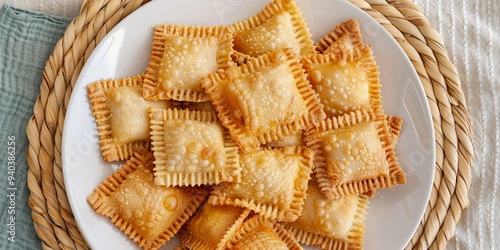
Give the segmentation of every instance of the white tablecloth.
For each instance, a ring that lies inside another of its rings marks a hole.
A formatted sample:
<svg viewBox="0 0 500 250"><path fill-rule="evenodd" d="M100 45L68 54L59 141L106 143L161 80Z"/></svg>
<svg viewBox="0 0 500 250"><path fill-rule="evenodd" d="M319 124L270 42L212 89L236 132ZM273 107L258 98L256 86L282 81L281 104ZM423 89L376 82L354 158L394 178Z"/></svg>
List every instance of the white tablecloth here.
<svg viewBox="0 0 500 250"><path fill-rule="evenodd" d="M478 0L464 1L442 0L415 0L432 25L441 33L452 60L459 72L473 127L473 140L475 159L472 171L472 184L470 192L470 207L463 213L462 218L457 227L455 236L448 245L447 249L500 249L500 183L500 82L498 78L500 71L500 3L496 0ZM62 16L75 17L78 13L83 0L0 0L0 5L7 3L15 7L27 9Z"/></svg>

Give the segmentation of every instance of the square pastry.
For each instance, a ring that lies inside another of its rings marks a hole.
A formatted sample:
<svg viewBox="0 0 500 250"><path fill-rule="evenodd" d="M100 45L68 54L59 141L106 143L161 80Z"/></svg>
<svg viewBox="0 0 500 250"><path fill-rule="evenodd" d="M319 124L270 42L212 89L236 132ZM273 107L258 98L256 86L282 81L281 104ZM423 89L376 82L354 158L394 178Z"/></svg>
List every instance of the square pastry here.
<svg viewBox="0 0 500 250"><path fill-rule="evenodd" d="M203 27L172 25L159 25L154 28L154 39L152 48L152 52L146 73L144 83L143 95L145 99L154 100L167 100L171 99L181 101L189 101L198 102L207 100L205 92L200 83L201 78L220 69L224 69L232 64L231 55L233 51L232 47L233 36L229 28L223 26Z"/></svg>
<svg viewBox="0 0 500 250"><path fill-rule="evenodd" d="M227 131L218 121L214 111L201 111L170 109L159 109L151 108L149 113L150 118L152 142L152 148L155 158L155 181L156 185L177 186L192 186L206 184L218 184L222 182L238 182L241 172L238 159L238 147Z"/></svg>
<svg viewBox="0 0 500 250"><path fill-rule="evenodd" d="M322 121L326 116L308 81L297 56L289 49L272 51L257 58L253 58L243 65L238 67L234 66L223 71L212 74L202 80L202 84L216 109L220 121L229 131L232 137L244 152L259 148L260 144L281 139L283 135L295 134L300 130Z"/></svg>
<svg viewBox="0 0 500 250"><path fill-rule="evenodd" d="M87 86L88 96L95 119L100 140L102 154L105 161L118 161L128 159L139 146L150 148L150 143L148 107L166 108L178 106L178 103L171 101L153 101L143 100L142 94L143 75L138 75L130 78L113 79L103 80L92 83Z"/></svg>
<svg viewBox="0 0 500 250"><path fill-rule="evenodd" d="M367 196L355 194L347 195L333 199L326 198L319 189L316 181L313 179L309 181L303 213L296 221L292 222L282 223L287 231L291 233L298 242L310 245L318 246L322 249L362 249L365 227L364 222L366 218L367 210L369 201Z"/></svg>
<svg viewBox="0 0 500 250"><path fill-rule="evenodd" d="M234 205L248 208L266 218L279 221L292 221L296 219L300 216L311 171L312 164L314 154L312 150L304 147L287 147L278 149L265 149L248 152L240 155L240 163L242 170L240 183L222 183L213 189L209 198L209 202L215 205Z"/></svg>
<svg viewBox="0 0 500 250"><path fill-rule="evenodd" d="M207 202L206 201L203 205L181 229L178 235L183 246L187 246L189 249L206 250L221 250L225 249L227 241L232 238L239 229L249 214L250 210L240 207L228 205L213 205Z"/></svg>
<svg viewBox="0 0 500 250"><path fill-rule="evenodd" d="M158 249L168 241L181 227L203 202L207 194L206 190L199 188L183 188L158 186L154 184L153 167L153 156L147 149L140 147L130 159L97 187L87 198L88 202L95 210L99 214L107 217L131 239L144 249Z"/></svg>
<svg viewBox="0 0 500 250"><path fill-rule="evenodd" d="M312 54L305 57L301 60L308 75L308 79L324 107L324 110L328 117L338 116L361 109L382 109L381 90L378 67L374 59L372 49L368 46L357 47L353 49L356 51L351 55L344 47L333 45L334 49L330 52L326 54Z"/></svg>
<svg viewBox="0 0 500 250"><path fill-rule="evenodd" d="M275 222L270 221L261 216L255 215L245 221L234 237L229 240L227 244L227 249L250 250L264 249L281 250L301 250L302 248L290 233L289 233L280 225Z"/></svg>
<svg viewBox="0 0 500 250"><path fill-rule="evenodd" d="M379 188L391 187L405 182L405 177L394 152L394 144L385 119L371 110L360 110L338 117L328 118L317 127L306 131L305 139L306 145L315 150L314 173L321 191L329 198L333 198L350 194L361 194L373 191Z"/></svg>
<svg viewBox="0 0 500 250"><path fill-rule="evenodd" d="M354 19L350 19L349 21L343 22L332 30L319 41L316 45L316 50L320 53L327 54L332 51L333 47L339 47L346 51L351 52L355 51L357 47L361 47L364 46L363 42L359 23Z"/></svg>
<svg viewBox="0 0 500 250"><path fill-rule="evenodd" d="M299 9L294 0L274 0L257 14L243 21L235 23L230 26L234 31L234 50L253 57L261 55L273 50L287 48L291 48L294 53L300 55L305 55L309 53L314 53L314 45L311 39L311 34Z"/></svg>

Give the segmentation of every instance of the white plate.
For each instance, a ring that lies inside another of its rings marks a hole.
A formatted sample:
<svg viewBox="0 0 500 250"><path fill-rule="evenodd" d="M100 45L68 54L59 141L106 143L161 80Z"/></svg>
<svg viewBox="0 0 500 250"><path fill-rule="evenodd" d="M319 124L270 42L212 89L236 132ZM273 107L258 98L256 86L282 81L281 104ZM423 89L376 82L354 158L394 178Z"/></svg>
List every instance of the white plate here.
<svg viewBox="0 0 500 250"><path fill-rule="evenodd" d="M86 84L104 78L114 78L131 76L143 72L147 66L148 58L152 40L152 27L157 24L168 23L191 25L212 25L229 24L246 18L255 14L267 4L269 0L250 1L238 0L185 0L183 1L152 1L134 12L115 27L96 48L82 70L72 94L66 115L63 137L62 159L66 191L78 225L90 246L94 249L133 249L137 246L106 218L96 214L88 204L86 198L94 188L116 169L120 164L106 164L101 157L95 124L86 95ZM365 249L402 249L412 236L425 210L433 181L435 153L433 127L427 99L417 75L404 52L390 35L374 20L356 7L342 0L299 0L298 3L316 42L340 22L353 18L360 22L364 42L373 46L375 57L380 67L383 106L387 114L399 116L404 119L404 126L396 151L401 165L406 174L407 183L394 188L379 191L371 201L366 222ZM176 239L162 249L171 249L179 243Z"/></svg>

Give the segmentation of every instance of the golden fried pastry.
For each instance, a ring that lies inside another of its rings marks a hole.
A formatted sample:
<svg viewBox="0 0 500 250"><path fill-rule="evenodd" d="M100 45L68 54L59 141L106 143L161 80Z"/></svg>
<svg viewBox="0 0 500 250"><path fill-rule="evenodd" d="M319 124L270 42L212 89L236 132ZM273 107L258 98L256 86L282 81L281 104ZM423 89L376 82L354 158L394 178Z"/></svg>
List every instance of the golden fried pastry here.
<svg viewBox="0 0 500 250"><path fill-rule="evenodd" d="M128 159L139 146L150 148L150 143L148 109L150 107L167 108L176 106L175 102L169 101L148 101L143 99L141 94L143 81L143 75L138 75L130 78L101 80L93 83L87 86L88 96L89 100L92 105L91 108L96 120L98 133L100 137L101 150L105 161L118 161Z"/></svg>
<svg viewBox="0 0 500 250"><path fill-rule="evenodd" d="M401 128L402 130L403 119L399 117L387 115L386 114L385 118L387 122L389 130L389 132L392 137L394 146L396 146L395 145L399 139Z"/></svg>
<svg viewBox="0 0 500 250"><path fill-rule="evenodd" d="M300 11L294 0L274 0L259 13L241 22L236 23L230 26L234 29L234 49L239 52L254 57L261 55L273 50L285 48L291 48L294 53L299 55L303 55L314 52L314 47L310 32L306 25L304 18L301 16Z"/></svg>
<svg viewBox="0 0 500 250"><path fill-rule="evenodd" d="M234 62L239 66L243 65L244 64L253 57L250 56L245 54L244 54L238 51L234 51L234 52L231 56L233 62Z"/></svg>
<svg viewBox="0 0 500 250"><path fill-rule="evenodd" d="M313 179L309 181L303 213L296 221L292 222L283 223L285 229L293 235L298 242L310 245L320 246L323 249L362 249L365 225L363 224L366 217L368 205L368 197L364 195L353 194L347 195L333 199L328 199L321 193L315 180Z"/></svg>
<svg viewBox="0 0 500 250"><path fill-rule="evenodd" d="M224 181L237 182L240 177L240 168L238 160L238 147L224 128L218 121L214 112L171 109L157 109L151 108L149 113L150 118L152 141L152 148L155 158L155 185L182 186L187 185L192 186L206 184L217 184Z"/></svg>
<svg viewBox="0 0 500 250"><path fill-rule="evenodd" d="M252 59L242 66L229 68L224 71L215 73L202 80L202 86L206 88L206 92L216 109L221 122L229 131L232 137L244 152L256 149L262 144L274 140L279 140L284 135L294 134L300 130L321 121L326 117L319 102L309 84L297 56L289 49L274 51Z"/></svg>
<svg viewBox="0 0 500 250"><path fill-rule="evenodd" d="M325 54L329 53L333 49L332 45L339 47L346 51L350 53L355 51L359 47L364 46L363 44L361 32L359 24L355 19L350 19L349 21L343 22L332 30L319 41L316 45L316 51Z"/></svg>
<svg viewBox="0 0 500 250"><path fill-rule="evenodd" d="M267 218L280 221L294 221L301 213L302 207L308 180L310 176L313 158L313 151L307 148L301 147L287 147L278 149L265 149L252 151L240 155L240 163L242 170L240 183L222 183L213 189L209 198L209 202L213 204L226 205L232 205L246 207Z"/></svg>
<svg viewBox="0 0 500 250"><path fill-rule="evenodd" d="M398 141L399 140L400 132L402 128L403 119L399 117L393 116L385 115L385 120L387 124L387 128L390 135L391 140L388 140L388 144L390 148L395 148ZM365 193L369 198L373 198L376 194L376 190L375 190Z"/></svg>
<svg viewBox="0 0 500 250"><path fill-rule="evenodd" d="M202 250L225 249L226 242L233 237L244 221L248 217L250 210L241 207L226 205L220 206L211 204L206 202L181 229L178 235L181 243L191 249Z"/></svg>
<svg viewBox="0 0 500 250"><path fill-rule="evenodd" d="M144 249L158 249L170 239L196 210L206 197L208 191L198 188L183 188L158 186L154 184L153 167L153 155L147 149L140 147L127 162L99 185L87 199L90 204L98 214L106 216L131 239Z"/></svg>
<svg viewBox="0 0 500 250"><path fill-rule="evenodd" d="M268 142L261 147L267 148L266 147L276 148L280 148L290 146L305 146L304 143L304 131L300 129L297 133L290 135L286 135L279 139L280 140L275 140Z"/></svg>
<svg viewBox="0 0 500 250"><path fill-rule="evenodd" d="M355 47L356 52L354 56L349 56L348 51L340 47L327 54L312 54L305 57L302 61L312 87L318 94L320 101L324 106L324 110L328 117L333 117L352 112L356 110L373 108L374 109L381 109L381 97L379 77L379 71L373 56L373 52L369 46Z"/></svg>
<svg viewBox="0 0 500 250"><path fill-rule="evenodd" d="M260 216L253 216L247 220L236 234L227 244L227 249L248 250L268 249L277 250L301 250L302 248L296 241L291 234L286 231L283 227Z"/></svg>
<svg viewBox="0 0 500 250"><path fill-rule="evenodd" d="M378 115L372 110L360 110L339 117L329 118L316 127L306 131L305 139L306 145L316 150L314 162L314 172L321 190L329 199L349 194L362 194L380 188L390 187L405 182L405 177L395 156L392 139L383 116Z"/></svg>
<svg viewBox="0 0 500 250"><path fill-rule="evenodd" d="M184 26L176 25L160 25L155 27L153 47L145 77L143 93L144 98L149 100L172 99L182 101L191 101L198 102L207 100L206 95L200 83L201 78L219 69L224 69L231 65L232 44L233 36L229 29L223 26L205 27Z"/></svg>

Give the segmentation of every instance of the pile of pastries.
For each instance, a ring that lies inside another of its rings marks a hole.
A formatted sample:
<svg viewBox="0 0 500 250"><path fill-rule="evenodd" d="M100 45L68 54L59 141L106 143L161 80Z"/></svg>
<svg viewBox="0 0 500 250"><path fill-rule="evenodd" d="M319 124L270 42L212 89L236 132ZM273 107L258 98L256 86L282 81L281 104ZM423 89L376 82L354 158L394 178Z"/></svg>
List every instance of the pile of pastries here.
<svg viewBox="0 0 500 250"><path fill-rule="evenodd" d="M183 247L190 249L301 249L301 244L318 246L322 249L362 249L368 201L378 189L394 187L405 182L405 176L399 165L394 151L402 123L401 118L386 115L382 108L378 68L370 46L363 43L358 22L352 19L341 23L315 45L311 38L311 34L294 0L274 0L254 16L228 26L199 27L168 24L154 26L154 37L148 66L143 74L119 79L108 79L91 83L86 87L100 138L102 156L106 162L125 161L123 165L99 185L86 199L97 213L107 217L142 249L158 249L177 234Z"/></svg>

